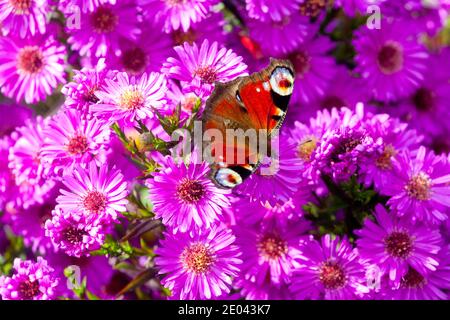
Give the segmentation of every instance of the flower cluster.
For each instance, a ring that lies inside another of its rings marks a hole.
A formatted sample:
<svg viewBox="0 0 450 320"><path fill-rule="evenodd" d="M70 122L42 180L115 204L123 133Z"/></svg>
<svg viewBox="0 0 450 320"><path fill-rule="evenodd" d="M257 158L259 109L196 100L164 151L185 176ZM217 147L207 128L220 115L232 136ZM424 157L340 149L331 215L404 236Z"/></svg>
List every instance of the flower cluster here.
<svg viewBox="0 0 450 320"><path fill-rule="evenodd" d="M250 0L243 1L195 0L173 1L157 0L0 0L0 149L0 299L199 299L450 299L450 79L449 2L407 1L359 0L314 1ZM281 132L271 137L272 151L245 181L231 190L221 188L212 181L210 165L202 156L201 146L193 144L188 157L173 138L195 133L195 121L201 122L209 96L225 83L263 69L271 58L290 60L295 70L295 85ZM74 271L85 280L75 284ZM383 14L371 16L374 7Z"/></svg>

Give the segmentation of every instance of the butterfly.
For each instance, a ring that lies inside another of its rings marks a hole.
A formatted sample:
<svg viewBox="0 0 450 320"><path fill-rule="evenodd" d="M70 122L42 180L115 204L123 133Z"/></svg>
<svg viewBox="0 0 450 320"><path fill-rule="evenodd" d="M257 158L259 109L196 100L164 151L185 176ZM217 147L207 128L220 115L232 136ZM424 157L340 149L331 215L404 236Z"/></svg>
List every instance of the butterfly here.
<svg viewBox="0 0 450 320"><path fill-rule="evenodd" d="M204 140L203 147L209 159L211 170L211 179L218 187L230 189L240 184L254 172L260 165L265 154L260 151L264 145L270 154L270 139L282 124L286 115L289 101L293 91L295 73L292 63L287 60L270 59L270 64L262 70L248 76L240 77L226 83L216 83L214 90L206 102L205 110L203 114L202 127Z"/></svg>

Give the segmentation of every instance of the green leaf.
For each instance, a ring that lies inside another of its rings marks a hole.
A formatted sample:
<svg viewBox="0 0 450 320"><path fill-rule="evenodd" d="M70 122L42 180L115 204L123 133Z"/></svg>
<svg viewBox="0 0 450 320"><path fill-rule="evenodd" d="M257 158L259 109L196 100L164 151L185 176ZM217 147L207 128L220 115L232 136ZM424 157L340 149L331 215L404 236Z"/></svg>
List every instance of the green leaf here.
<svg viewBox="0 0 450 320"><path fill-rule="evenodd" d="M150 268L145 270L140 273L123 288L117 295L118 296L122 295L127 292L133 290L138 287L144 284L155 276L157 272L155 268Z"/></svg>

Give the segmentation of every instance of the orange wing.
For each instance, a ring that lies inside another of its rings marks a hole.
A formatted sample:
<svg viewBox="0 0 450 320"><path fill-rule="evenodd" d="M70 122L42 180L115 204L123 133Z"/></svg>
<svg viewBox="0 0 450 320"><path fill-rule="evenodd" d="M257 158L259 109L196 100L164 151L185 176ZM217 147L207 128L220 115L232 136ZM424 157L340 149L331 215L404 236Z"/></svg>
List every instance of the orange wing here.
<svg viewBox="0 0 450 320"><path fill-rule="evenodd" d="M270 65L263 70L246 77L240 77L227 83L216 83L215 89L207 101L203 119L203 127L204 137L208 140L203 147L210 151L211 157L212 178L219 186L228 188L233 186L233 182L226 186L218 180L217 173L222 169L227 169L220 173L222 179L240 182L251 174L257 168L261 156L259 148L264 143L268 146L268 140L273 130L282 124L287 110L287 105L292 91L294 70L290 62L271 59ZM231 136L229 132L233 132L235 136Z"/></svg>

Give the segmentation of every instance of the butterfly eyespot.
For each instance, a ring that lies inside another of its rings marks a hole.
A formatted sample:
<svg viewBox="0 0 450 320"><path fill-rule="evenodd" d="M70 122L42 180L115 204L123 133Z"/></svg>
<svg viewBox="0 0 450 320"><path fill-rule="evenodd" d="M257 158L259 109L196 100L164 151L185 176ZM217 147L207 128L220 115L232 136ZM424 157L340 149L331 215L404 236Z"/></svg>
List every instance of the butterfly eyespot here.
<svg viewBox="0 0 450 320"><path fill-rule="evenodd" d="M232 188L242 183L242 177L235 171L231 169L227 168L220 168L215 175L214 180L221 186L227 188Z"/></svg>
<svg viewBox="0 0 450 320"><path fill-rule="evenodd" d="M270 84L273 91L278 94L282 96L287 96L292 94L293 88L294 79L292 73L288 68L282 67L277 67L272 73L270 77Z"/></svg>

